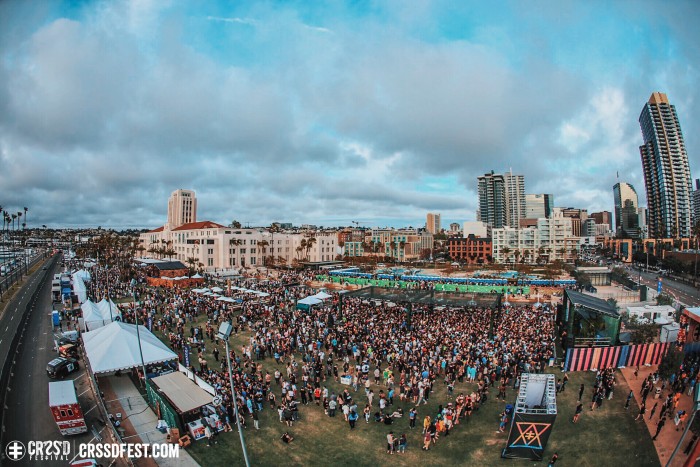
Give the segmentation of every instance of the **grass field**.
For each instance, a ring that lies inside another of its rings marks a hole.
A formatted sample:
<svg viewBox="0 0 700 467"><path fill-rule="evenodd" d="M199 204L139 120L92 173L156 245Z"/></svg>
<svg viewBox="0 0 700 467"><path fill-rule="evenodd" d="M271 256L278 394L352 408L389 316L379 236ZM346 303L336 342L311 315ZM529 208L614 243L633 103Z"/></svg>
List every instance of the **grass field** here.
<svg viewBox="0 0 700 467"><path fill-rule="evenodd" d="M525 460L502 460L500 454L506 443L507 433L497 433L499 415L506 403L494 401L497 390L490 390L488 403L454 429L449 436L443 437L427 452L422 451L421 423L425 415L435 416L439 404L448 403L446 389L440 380L427 405L419 406L417 429L409 430L407 416L390 427L370 421L367 425L361 417L353 431L338 411L334 419L324 415L323 409L314 404L300 407L301 420L291 428L279 422L277 411L270 410L268 403L260 416L260 430L256 431L250 418L244 433L251 465L262 466L297 465L302 466L326 466L343 465L374 466L389 463L393 465L495 465L501 463L512 463L520 465L547 465ZM547 461L555 451L559 454L558 466L606 466L610 465L657 466L659 462L649 434L643 424L632 420L637 412L635 404L625 412L624 399L629 390L622 376L618 374L615 398L592 413L588 408L595 374L589 373L571 373L567 390L558 396L558 415L544 455ZM242 466L242 457L238 434L235 430L230 433L222 433L216 438L218 443L208 448L204 441L195 442L188 452L203 466ZM390 429L397 435L406 432L408 439L407 453L388 455L385 449L386 436ZM580 383L586 384L583 400L586 408L578 424L571 423ZM248 342L250 334L246 332L231 337L231 347L237 349ZM263 361L263 368L272 374L277 366L284 374L284 368L270 358ZM466 383L456 385L455 394L472 392L474 385ZM284 444L279 437L287 430L296 438L292 444ZM327 384L330 391L341 392L346 387L329 379ZM365 408L366 399L361 387L356 396L359 409ZM210 355L214 345L207 343L207 357L211 368L219 368ZM413 404L399 402L397 396L393 407L402 407L406 415ZM507 393L510 403L516 398L512 386ZM375 396L381 389L373 385ZM558 377L562 374L557 370L553 370Z"/></svg>

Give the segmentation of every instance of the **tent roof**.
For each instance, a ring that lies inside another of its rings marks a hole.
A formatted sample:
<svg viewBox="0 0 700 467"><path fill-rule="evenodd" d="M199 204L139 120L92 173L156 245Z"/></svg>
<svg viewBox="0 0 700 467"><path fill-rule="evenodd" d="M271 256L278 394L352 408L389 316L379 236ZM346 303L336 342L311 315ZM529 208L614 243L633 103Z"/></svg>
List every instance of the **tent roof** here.
<svg viewBox="0 0 700 467"><path fill-rule="evenodd" d="M82 334L85 352L94 373L105 373L137 367L141 366L141 358L139 354L136 325L115 321L103 327ZM179 357L146 328L140 325L139 330L144 365L174 360Z"/></svg>
<svg viewBox="0 0 700 467"><path fill-rule="evenodd" d="M102 299L97 305L98 309L99 309L103 320L110 319L110 315L112 317L117 316L121 316L121 312L117 306L112 300Z"/></svg>
<svg viewBox="0 0 700 467"><path fill-rule="evenodd" d="M100 309L97 304L88 299L80 306L82 313L84 321L94 321L103 319L101 314Z"/></svg>
<svg viewBox="0 0 700 467"><path fill-rule="evenodd" d="M312 296L309 296L303 299L299 300L298 300L297 304L312 305L316 305L322 303L322 300L319 299Z"/></svg>
<svg viewBox="0 0 700 467"><path fill-rule="evenodd" d="M212 396L196 384L183 373L178 371L151 379L151 381L158 389L161 393L165 395L180 413L185 413L199 408L205 405L212 403Z"/></svg>
<svg viewBox="0 0 700 467"><path fill-rule="evenodd" d="M153 267L154 266L159 270L171 270L188 269L182 262L178 261L168 261L166 262L153 263Z"/></svg>
<svg viewBox="0 0 700 467"><path fill-rule="evenodd" d="M312 296L321 300L324 300L332 297L332 295L326 293L322 291Z"/></svg>

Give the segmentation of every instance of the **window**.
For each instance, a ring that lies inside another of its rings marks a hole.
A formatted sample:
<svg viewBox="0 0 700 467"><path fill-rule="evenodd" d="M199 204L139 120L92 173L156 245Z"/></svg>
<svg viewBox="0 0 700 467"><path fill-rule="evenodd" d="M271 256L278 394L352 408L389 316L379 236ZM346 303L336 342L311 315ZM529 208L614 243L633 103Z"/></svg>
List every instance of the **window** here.
<svg viewBox="0 0 700 467"><path fill-rule="evenodd" d="M66 416L66 411L64 410L60 410L60 416L61 418L65 418Z"/></svg>

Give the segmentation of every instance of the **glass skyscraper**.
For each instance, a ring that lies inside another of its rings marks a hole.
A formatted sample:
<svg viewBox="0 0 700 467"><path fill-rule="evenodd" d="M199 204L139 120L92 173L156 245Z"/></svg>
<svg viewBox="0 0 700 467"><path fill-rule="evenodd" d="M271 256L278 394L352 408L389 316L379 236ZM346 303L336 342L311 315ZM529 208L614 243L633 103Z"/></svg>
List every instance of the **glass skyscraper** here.
<svg viewBox="0 0 700 467"><path fill-rule="evenodd" d="M692 185L688 158L675 107L670 104L666 95L655 91L642 110L639 120L644 141L640 149L645 181L648 207L648 234L650 238L681 238L690 236L692 227L691 197Z"/></svg>

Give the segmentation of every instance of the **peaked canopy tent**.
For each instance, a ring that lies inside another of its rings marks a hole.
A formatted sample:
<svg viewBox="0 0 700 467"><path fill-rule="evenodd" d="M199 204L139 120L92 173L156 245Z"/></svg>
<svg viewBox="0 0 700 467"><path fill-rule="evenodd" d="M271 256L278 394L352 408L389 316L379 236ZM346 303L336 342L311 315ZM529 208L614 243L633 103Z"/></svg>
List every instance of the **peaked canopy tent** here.
<svg viewBox="0 0 700 467"><path fill-rule="evenodd" d="M332 297L333 296L322 291L321 291L316 294L311 297L313 297L321 300L325 300Z"/></svg>
<svg viewBox="0 0 700 467"><path fill-rule="evenodd" d="M116 321L92 331L87 332L82 335L86 355L94 374L108 373L140 367L142 363L139 353L139 342L137 338L136 325ZM178 355L171 350L144 326L139 326L140 341L143 355L143 364L147 366L164 362L177 361Z"/></svg>
<svg viewBox="0 0 700 467"><path fill-rule="evenodd" d="M100 303L96 304L88 299L86 302L81 305L82 316L79 320L80 328L82 332L88 331L92 331L98 328L106 325L116 320L121 318L121 312L114 302L103 299Z"/></svg>
<svg viewBox="0 0 700 467"><path fill-rule="evenodd" d="M305 298L297 301L297 308L299 309L308 310L313 306L318 305L323 303L323 301L319 299L312 296L309 296Z"/></svg>
<svg viewBox="0 0 700 467"><path fill-rule="evenodd" d="M73 274L73 291L78 298L80 303L85 303L87 300L87 290L82 276L77 274Z"/></svg>

